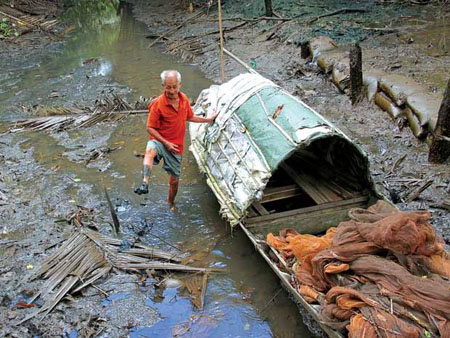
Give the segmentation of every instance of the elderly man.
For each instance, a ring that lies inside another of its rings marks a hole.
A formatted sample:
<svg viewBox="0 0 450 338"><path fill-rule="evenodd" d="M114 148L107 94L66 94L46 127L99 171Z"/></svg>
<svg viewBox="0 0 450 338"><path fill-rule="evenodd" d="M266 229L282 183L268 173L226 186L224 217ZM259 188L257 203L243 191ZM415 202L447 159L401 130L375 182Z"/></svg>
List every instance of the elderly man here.
<svg viewBox="0 0 450 338"><path fill-rule="evenodd" d="M150 139L147 144L143 165L143 181L141 185L133 191L139 195L148 193L148 186L150 179L150 175L154 164L157 165L162 158L164 162L163 168L169 175L169 181L168 202L172 211L174 208L174 200L178 190L178 186L181 169L181 164L186 126L186 121L202 123L212 123L218 115L216 114L208 118L194 116L193 112L188 99L186 95L180 91L181 84L181 74L175 70L166 70L161 73L161 79L163 87L163 94L153 101L149 107L149 113L147 121L147 130L150 135Z"/></svg>

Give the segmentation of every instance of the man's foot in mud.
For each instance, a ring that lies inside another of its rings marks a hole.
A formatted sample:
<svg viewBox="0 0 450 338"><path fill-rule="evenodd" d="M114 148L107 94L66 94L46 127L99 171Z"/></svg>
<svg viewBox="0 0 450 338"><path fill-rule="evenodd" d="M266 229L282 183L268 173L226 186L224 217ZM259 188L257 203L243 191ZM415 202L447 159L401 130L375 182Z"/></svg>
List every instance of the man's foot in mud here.
<svg viewBox="0 0 450 338"><path fill-rule="evenodd" d="M134 189L134 192L139 195L144 194L148 194L148 184L144 182L138 187L139 188Z"/></svg>

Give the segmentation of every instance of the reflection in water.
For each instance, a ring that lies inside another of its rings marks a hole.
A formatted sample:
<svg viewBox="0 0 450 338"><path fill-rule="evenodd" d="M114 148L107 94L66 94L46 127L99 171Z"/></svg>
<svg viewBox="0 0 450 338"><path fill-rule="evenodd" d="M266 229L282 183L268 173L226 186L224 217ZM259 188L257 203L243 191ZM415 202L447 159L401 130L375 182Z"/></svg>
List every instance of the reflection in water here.
<svg viewBox="0 0 450 338"><path fill-rule="evenodd" d="M254 248L241 231L232 235L218 214L219 205L199 172L193 157L187 150L184 155L180 190L177 199L177 212L169 212L166 202L167 195L167 176L159 166L152 173L149 195L144 197L133 194L133 186L140 181L141 159L134 156L133 151L143 152L148 136L145 129L146 116L133 116L116 126L112 125L99 126L94 129L70 132L71 138L89 139L97 134L111 135L107 145L113 147L120 145L119 149L108 155L112 167L104 171L71 162L63 154L68 149L57 145L58 141L54 138L43 134L28 134L37 160L48 168L58 165L61 173L78 177L83 183L91 183L98 196L102 196L103 184L109 189L111 198L115 201L122 200L119 215L125 236L133 235L134 224L140 225L140 240L173 252L175 247L191 253L191 258L197 266L223 267L224 272L210 274L203 312L194 309L188 298L181 295L177 289L167 289L157 298L149 292L144 295L147 305L160 310L162 318L154 327L132 328L131 337L167 337L189 325L189 336L240 337L309 337L310 335L301 322L297 309L284 292L279 293L280 284L264 261L257 255ZM95 30L79 30L67 39L62 50L38 68L22 71L25 81L21 85L25 90L46 98L45 92L55 89L68 94L59 102L69 104L95 94L95 86L119 83L132 89L129 99L159 95L162 91L159 75L163 69L179 69L183 76L183 90L194 99L201 90L211 84L194 66L181 63L175 58L161 53L158 48L148 49L147 31L145 25L132 20L130 7L123 7L121 19ZM82 63L89 58L98 60L89 66ZM24 102L33 102L33 96L22 96ZM72 78L67 81L68 73Z"/></svg>

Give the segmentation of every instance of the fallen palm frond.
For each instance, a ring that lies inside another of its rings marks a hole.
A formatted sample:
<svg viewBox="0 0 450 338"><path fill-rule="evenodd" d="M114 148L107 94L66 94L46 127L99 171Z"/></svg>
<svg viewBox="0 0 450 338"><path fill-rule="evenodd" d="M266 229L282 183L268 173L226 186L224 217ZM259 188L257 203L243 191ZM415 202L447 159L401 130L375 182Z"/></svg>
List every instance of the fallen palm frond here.
<svg viewBox="0 0 450 338"><path fill-rule="evenodd" d="M86 108L80 109L76 108L58 107L40 107L37 112L39 116L13 122L10 126L9 131L16 132L26 130L43 131L41 130L54 131L62 131L67 129L84 128L92 126L101 122L114 122L119 121L125 118L129 115L144 114L148 114L148 105L152 99L148 100L144 99L139 102L133 107L117 95L110 96L96 101L94 109ZM145 109L140 108L145 106Z"/></svg>
<svg viewBox="0 0 450 338"><path fill-rule="evenodd" d="M48 314L68 293L74 293L93 283L100 278L104 277L113 268L129 271L152 269L192 272L207 272L205 268L193 267L177 263L181 260L168 253L153 248L138 244L127 250L120 250L121 240L108 237L98 232L84 228L79 228L64 242L62 246L51 255L42 263L40 268L31 279L35 279L42 276L46 281L40 290L29 300L30 304L39 297L45 299L44 305L37 309L18 324L26 321L40 313Z"/></svg>

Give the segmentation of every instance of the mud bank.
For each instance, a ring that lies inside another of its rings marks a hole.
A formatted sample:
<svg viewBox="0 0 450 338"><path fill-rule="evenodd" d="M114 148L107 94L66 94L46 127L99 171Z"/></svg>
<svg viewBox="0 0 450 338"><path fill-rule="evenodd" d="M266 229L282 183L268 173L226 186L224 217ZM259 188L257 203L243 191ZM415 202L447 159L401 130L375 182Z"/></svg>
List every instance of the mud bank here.
<svg viewBox="0 0 450 338"><path fill-rule="evenodd" d="M435 3L424 6L403 3L375 4L371 1L348 3L329 2L321 4L304 1L296 5L288 1L279 1L274 9L281 18L294 18L286 22L277 19L265 20L254 20L264 14L263 3L259 5L235 1L223 4L225 47L262 74L300 98L346 133L369 154L372 170L378 190L396 203L401 210L429 209L433 216L433 223L449 244L450 240L450 216L449 211L438 207L450 194L449 164L433 165L427 162L428 148L424 142L416 139L410 129L392 119L373 102L364 101L353 107L349 98L341 93L341 89L328 80L328 74L323 74L314 61L301 58L301 44L317 36L324 35L344 46L359 41L363 49L363 65L368 69L377 69L409 76L426 88L430 94L443 93L447 80L450 76L450 55L444 34L449 30L448 21L449 7ZM162 1L149 3L133 0L135 16L147 24L153 38L174 30L155 46L189 59L200 67L208 77L217 82L221 83L220 60L217 33L209 34L218 30L216 7L207 8L198 6L192 14L182 4L177 11ZM401 197L426 181L433 180L432 185L413 201L406 204ZM225 81L245 71L239 64L225 56ZM340 14L320 19L320 15L344 8L359 9L361 13ZM185 24L181 24L189 17L194 18ZM436 27L441 27L441 31L436 34ZM209 15L200 15L201 10Z"/></svg>

